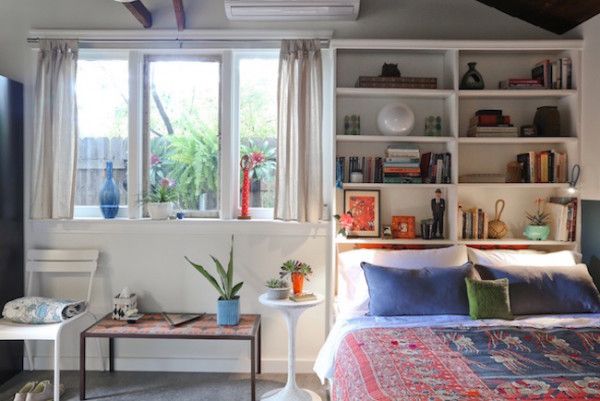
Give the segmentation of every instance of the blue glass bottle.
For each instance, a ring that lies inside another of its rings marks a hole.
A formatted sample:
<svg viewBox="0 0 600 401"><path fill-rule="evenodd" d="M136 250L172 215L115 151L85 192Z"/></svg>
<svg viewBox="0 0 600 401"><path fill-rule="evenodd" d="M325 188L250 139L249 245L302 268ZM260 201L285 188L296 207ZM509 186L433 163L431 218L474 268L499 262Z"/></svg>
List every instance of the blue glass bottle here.
<svg viewBox="0 0 600 401"><path fill-rule="evenodd" d="M113 165L112 161L106 161L106 179L100 191L99 196L100 208L104 218L109 219L115 218L118 213L120 200L120 196L119 189L113 178Z"/></svg>

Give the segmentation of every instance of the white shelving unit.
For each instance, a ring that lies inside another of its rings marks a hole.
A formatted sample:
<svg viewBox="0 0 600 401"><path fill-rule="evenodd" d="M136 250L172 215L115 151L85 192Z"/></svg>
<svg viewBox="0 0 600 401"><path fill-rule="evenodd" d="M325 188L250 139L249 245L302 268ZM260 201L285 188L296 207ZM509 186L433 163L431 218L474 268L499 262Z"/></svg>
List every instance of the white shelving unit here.
<svg viewBox="0 0 600 401"><path fill-rule="evenodd" d="M580 162L581 114L581 93L579 89L583 41L439 41L379 40L333 40L332 45L333 69L333 161L338 156L383 156L387 146L396 143L414 143L424 152L449 152L452 156L452 175L450 184L344 184L342 189L378 189L381 194L381 222L386 226L394 215L411 215L416 217L418 228L420 220L431 217L429 202L436 188L442 189L447 204L445 240L345 239L334 237L337 251L365 244L432 246L446 246L454 244L481 245L514 245L548 249L579 249L579 228L576 242L542 241L527 241L521 234L526 223L525 212L534 210L534 199L566 194L568 184L461 183L459 177L468 174L505 174L506 164L520 153L552 149L567 152L570 170L573 165ZM476 138L466 136L470 119L478 109L502 109L517 126L532 124L536 108L545 105L557 106L560 112L562 137ZM555 90L496 90L499 80L518 77L527 78L534 65L541 60L571 57L573 65L573 89ZM505 199L506 206L502 219L510 226L510 237L502 240L460 240L457 231L457 213L459 203L465 208L480 207L493 217L495 199ZM406 89L356 88L355 83L360 75L378 76L383 63L397 63L403 77L437 77L438 89ZM392 101L402 101L412 108L416 117L416 125L410 136L397 137L380 135L376 123L377 112ZM487 85L484 90L460 90L459 84L468 62L475 62ZM425 116L440 115L443 121L443 137L423 136ZM362 136L344 135L344 115L360 114ZM333 188L336 214L343 211L343 190Z"/></svg>

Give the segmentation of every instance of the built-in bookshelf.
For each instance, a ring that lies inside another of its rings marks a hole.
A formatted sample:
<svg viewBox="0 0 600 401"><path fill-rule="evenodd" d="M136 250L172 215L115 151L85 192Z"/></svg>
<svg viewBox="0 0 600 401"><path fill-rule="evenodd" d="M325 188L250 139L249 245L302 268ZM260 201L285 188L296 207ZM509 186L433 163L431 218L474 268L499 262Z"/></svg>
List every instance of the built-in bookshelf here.
<svg viewBox="0 0 600 401"><path fill-rule="evenodd" d="M458 243L472 245L512 245L551 249L578 249L581 223L578 213L577 241L528 241L522 233L526 224L525 211L533 211L535 199L570 195L566 182L526 183L486 182L467 182L460 178L478 174L505 176L507 165L522 153L552 151L568 155L567 171L580 162L581 114L581 93L580 88L582 41L415 41L393 40L333 40L332 44L333 68L333 161L338 157L382 157L389 145L416 145L421 152L448 152L451 156L451 180L443 184L428 183L422 184L345 183L335 190L334 214L343 212L343 191L350 189L378 189L381 197L381 224L389 225L393 216L404 215L415 216L418 228L420 220L431 217L430 202L436 189L440 188L446 201L445 238L436 240L368 239L335 239L339 250L362 244L445 246ZM556 106L560 114L561 137L467 137L472 116L480 109L502 109L516 127L532 124L536 110L542 106ZM461 240L458 231L458 206L465 208L480 207L493 217L496 199L504 199L507 203L501 219L509 226L510 235L502 240ZM498 89L499 81L515 77L529 77L532 69L540 60L566 58L572 60L572 87L568 89ZM437 89L356 88L358 76L377 76L385 62L397 63L403 77L436 77ZM385 136L379 133L376 121L379 110L392 101L401 101L410 107L415 115L415 127L409 136ZM459 84L469 62L475 62L487 86L482 90L461 90ZM425 117L432 115L442 117L442 136L424 136ZM361 135L344 135L344 116L355 114L361 116Z"/></svg>

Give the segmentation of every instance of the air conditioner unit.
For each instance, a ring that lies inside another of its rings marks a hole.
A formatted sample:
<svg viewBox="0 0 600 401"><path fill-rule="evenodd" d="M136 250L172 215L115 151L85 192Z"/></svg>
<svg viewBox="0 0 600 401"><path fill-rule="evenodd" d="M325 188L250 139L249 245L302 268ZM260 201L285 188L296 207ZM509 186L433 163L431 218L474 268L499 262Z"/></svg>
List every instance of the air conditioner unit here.
<svg viewBox="0 0 600 401"><path fill-rule="evenodd" d="M231 20L289 21L294 20L298 21L315 20L355 20L358 16L360 5L360 0L244 0L225 0L225 8L227 17Z"/></svg>

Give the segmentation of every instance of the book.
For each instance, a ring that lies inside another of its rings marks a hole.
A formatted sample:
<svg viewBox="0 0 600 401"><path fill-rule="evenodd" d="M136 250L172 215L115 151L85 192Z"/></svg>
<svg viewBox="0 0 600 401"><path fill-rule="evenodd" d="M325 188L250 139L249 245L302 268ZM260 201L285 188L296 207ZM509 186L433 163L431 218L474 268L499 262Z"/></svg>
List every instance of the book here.
<svg viewBox="0 0 600 401"><path fill-rule="evenodd" d="M498 109L479 109L481 110L477 110L475 113L476 116L483 115L493 115L502 116L503 112L502 110Z"/></svg>
<svg viewBox="0 0 600 401"><path fill-rule="evenodd" d="M180 325L184 324L203 317L205 313L196 314L188 313L175 313L161 312L163 318L168 322L171 327L176 327Z"/></svg>
<svg viewBox="0 0 600 401"><path fill-rule="evenodd" d="M503 115L488 115L484 114L482 115L477 115L473 116L470 120L470 127L490 127L501 125L507 125L507 126L511 124L511 117Z"/></svg>
<svg viewBox="0 0 600 401"><path fill-rule="evenodd" d="M316 300L317 298L313 293L309 293L305 292L306 293L298 294L293 294L289 296L289 300L296 302L304 302Z"/></svg>

